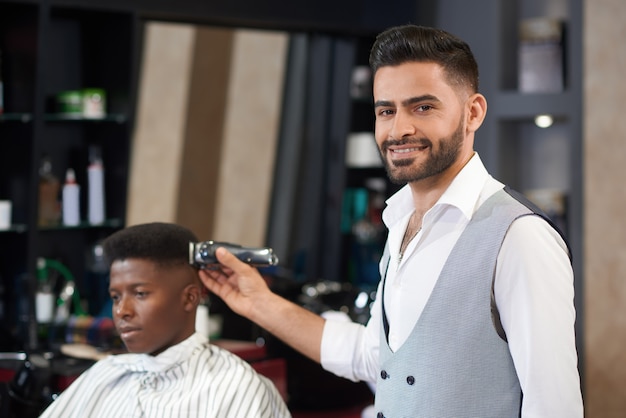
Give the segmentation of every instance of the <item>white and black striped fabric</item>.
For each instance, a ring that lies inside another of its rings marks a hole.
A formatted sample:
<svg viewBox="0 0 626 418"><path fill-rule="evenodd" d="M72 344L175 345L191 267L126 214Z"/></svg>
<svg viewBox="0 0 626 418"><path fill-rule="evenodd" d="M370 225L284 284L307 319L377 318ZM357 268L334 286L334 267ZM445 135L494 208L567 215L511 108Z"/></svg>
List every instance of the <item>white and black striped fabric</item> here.
<svg viewBox="0 0 626 418"><path fill-rule="evenodd" d="M286 405L272 382L254 371L249 364L230 352L210 344L204 335L196 333L186 340L156 356L141 354L126 354L111 356L98 362L86 371L47 408L41 417L48 418L162 418L182 417L195 418L213 417L218 418L246 418L250 417L273 418L291 417Z"/></svg>

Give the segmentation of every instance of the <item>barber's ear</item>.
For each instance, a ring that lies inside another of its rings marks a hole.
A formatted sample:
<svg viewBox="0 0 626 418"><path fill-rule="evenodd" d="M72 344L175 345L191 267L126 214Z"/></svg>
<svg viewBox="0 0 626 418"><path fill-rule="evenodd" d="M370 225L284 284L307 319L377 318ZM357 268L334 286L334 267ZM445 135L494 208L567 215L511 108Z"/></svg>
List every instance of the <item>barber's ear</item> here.
<svg viewBox="0 0 626 418"><path fill-rule="evenodd" d="M487 109L487 102L484 96L479 93L475 93L468 98L467 103L468 108L467 123L467 129L471 132L475 132L482 124L486 115Z"/></svg>

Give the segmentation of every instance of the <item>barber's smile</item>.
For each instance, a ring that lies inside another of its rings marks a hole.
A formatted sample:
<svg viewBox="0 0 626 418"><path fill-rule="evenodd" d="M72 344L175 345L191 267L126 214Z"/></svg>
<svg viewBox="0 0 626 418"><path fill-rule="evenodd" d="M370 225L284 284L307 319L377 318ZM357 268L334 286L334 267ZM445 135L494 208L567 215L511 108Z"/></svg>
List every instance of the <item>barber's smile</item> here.
<svg viewBox="0 0 626 418"><path fill-rule="evenodd" d="M405 159L414 156L411 154L418 153L424 151L430 146L427 145L408 144L401 146L391 146L387 148L389 155L392 159Z"/></svg>

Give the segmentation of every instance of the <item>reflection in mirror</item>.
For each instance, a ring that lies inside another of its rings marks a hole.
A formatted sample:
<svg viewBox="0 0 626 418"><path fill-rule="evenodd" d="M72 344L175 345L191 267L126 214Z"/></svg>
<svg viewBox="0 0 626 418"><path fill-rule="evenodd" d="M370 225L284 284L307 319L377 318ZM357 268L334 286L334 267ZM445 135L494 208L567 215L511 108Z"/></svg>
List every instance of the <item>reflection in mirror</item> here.
<svg viewBox="0 0 626 418"><path fill-rule="evenodd" d="M220 28L148 21L145 25L143 56L141 62L136 122L131 159L127 216L127 225L152 221L176 222L190 228L202 239L214 239L250 245L263 245L265 239L274 164L281 112L281 105L289 36L282 32Z"/></svg>

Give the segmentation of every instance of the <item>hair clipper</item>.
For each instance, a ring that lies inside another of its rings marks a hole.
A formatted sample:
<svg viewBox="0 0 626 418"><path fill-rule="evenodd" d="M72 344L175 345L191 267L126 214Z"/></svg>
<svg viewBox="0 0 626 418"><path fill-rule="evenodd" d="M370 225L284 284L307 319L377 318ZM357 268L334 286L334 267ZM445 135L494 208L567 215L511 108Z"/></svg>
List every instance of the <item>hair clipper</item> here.
<svg viewBox="0 0 626 418"><path fill-rule="evenodd" d="M245 247L235 244L210 240L195 243L190 241L189 246L189 263L197 268L208 269L215 269L219 268L219 263L215 255L216 248L223 247L233 254L240 260L255 267L264 267L278 265L278 258L273 252L273 248L261 247Z"/></svg>

